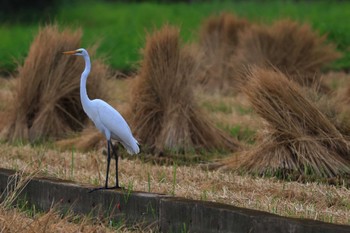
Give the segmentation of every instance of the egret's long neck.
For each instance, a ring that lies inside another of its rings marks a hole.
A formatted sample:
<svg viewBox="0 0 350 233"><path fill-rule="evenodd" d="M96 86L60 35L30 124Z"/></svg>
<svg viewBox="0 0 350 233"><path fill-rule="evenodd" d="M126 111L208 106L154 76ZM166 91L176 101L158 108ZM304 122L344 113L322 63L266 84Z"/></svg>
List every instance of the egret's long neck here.
<svg viewBox="0 0 350 233"><path fill-rule="evenodd" d="M89 75L91 67L90 59L88 55L84 56L83 55L85 62L85 68L81 76L80 87L80 95L82 104L85 111L85 113L87 109L90 104L91 100L89 98L87 94L86 84L88 75Z"/></svg>

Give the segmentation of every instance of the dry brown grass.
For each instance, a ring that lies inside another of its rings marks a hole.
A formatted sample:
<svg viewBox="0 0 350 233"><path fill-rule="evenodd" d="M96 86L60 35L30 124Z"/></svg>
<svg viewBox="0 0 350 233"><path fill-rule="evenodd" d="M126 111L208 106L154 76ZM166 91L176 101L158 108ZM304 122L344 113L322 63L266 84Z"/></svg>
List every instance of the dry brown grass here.
<svg viewBox="0 0 350 233"><path fill-rule="evenodd" d="M17 82L14 91L14 97L11 105L13 109L8 117L7 127L3 132L4 137L9 141L24 140L33 141L49 137L59 137L71 131L81 130L83 128L87 118L83 111L80 101L79 87L80 83L80 76L84 66L83 60L73 56L62 56L61 51L76 49L80 47L81 35L81 31L76 31L66 30L60 31L56 25L50 25L40 29L30 48L27 58L25 60L24 65L18 68ZM107 67L99 60L95 60L92 66L93 68L88 83L88 92L91 98L98 96L100 98L105 98L104 80L108 77L109 73ZM88 49L93 56L95 47Z"/></svg>
<svg viewBox="0 0 350 233"><path fill-rule="evenodd" d="M316 106L329 120L348 141L350 138L350 108L347 102L349 101L349 95L345 92L346 90L347 84L344 85L346 86L338 87L336 91L332 90L326 94L321 93L311 88L303 88L302 92L303 91L306 97L316 105ZM330 87L329 90L333 89L328 84L327 87ZM344 81L338 80L337 81L343 82ZM325 79L329 77L325 77Z"/></svg>
<svg viewBox="0 0 350 233"><path fill-rule="evenodd" d="M85 152L91 150L96 150L100 148L105 146L105 139L103 135L94 127L86 127L80 134L76 135L74 135L70 138L66 138L56 141L55 144L58 147L63 150L68 150L77 149L77 150Z"/></svg>
<svg viewBox="0 0 350 233"><path fill-rule="evenodd" d="M69 217L62 218L58 212L51 210L47 213L39 214L33 217L28 216L20 211L15 209L5 210L0 207L0 231L9 233L16 232L81 232L115 232L112 230L105 226L97 224L93 225L92 223L88 224L86 220L82 220L81 223L72 223Z"/></svg>
<svg viewBox="0 0 350 233"><path fill-rule="evenodd" d="M213 16L204 21L200 30L199 39L199 44L200 50L204 52L203 56L199 57L200 72L196 78L203 86L206 91L215 92L215 91L226 92L232 91L235 85L234 80L232 77L232 70L230 64L231 57L235 54L239 40L239 34L251 27L247 20L237 18L237 17L229 13L223 13L218 16Z"/></svg>
<svg viewBox="0 0 350 233"><path fill-rule="evenodd" d="M234 158L227 161L227 166L240 167L256 174L283 172L302 175L312 174L321 177L330 177L341 176L345 174L349 175L350 171L349 144L343 136L324 114L303 94L299 87L289 80L282 73L255 67L251 72L249 80L243 90L248 97L254 109L267 123L267 125L261 141L250 150L243 154L240 159Z"/></svg>
<svg viewBox="0 0 350 233"><path fill-rule="evenodd" d="M164 26L161 30L157 31L152 34L147 36L146 46L144 50L144 56L135 85L131 93L132 97L131 108L133 119L133 128L141 143L151 151L157 153L164 152L168 150L175 152L187 152L198 149L217 150L237 150L240 144L213 125L198 107L195 101L193 92L194 84L194 79L198 71L198 66L189 49L180 47L179 29L169 26Z"/></svg>
<svg viewBox="0 0 350 233"><path fill-rule="evenodd" d="M283 72L286 76L300 84L309 86L314 85L320 85L320 75L321 69L331 62L340 57L340 54L336 50L334 45L326 42L326 35L320 36L306 23L302 24L289 20L276 21L272 26L257 25L253 26L244 33L240 35L237 56L233 58L232 62L233 68L236 72L236 78L241 77L240 73L246 74L246 70L240 68L247 66L254 65L262 67L276 68Z"/></svg>
<svg viewBox="0 0 350 233"><path fill-rule="evenodd" d="M133 160L121 159L120 164L120 184L138 191L162 193L193 199L218 202L248 208L266 211L284 216L313 219L340 224L350 224L350 190L342 186L332 186L316 182L308 183L288 182L266 177L264 178L241 175L223 170L210 171L201 169L198 165L190 166L176 166L176 180L174 184L174 166L163 166L144 163L139 160ZM75 153L74 160L73 176L71 176L71 152L62 152L45 147L15 146L2 144L0 148L0 156L2 163L2 167L32 170L39 169L47 176L73 180L80 183L87 183L96 185L105 179L105 163L99 154L93 150L87 153ZM65 221L57 222L57 227L65 227L64 222L68 223L67 230L71 227L72 221ZM115 176L112 168L111 178ZM4 214L12 215L11 211ZM19 224L25 221L19 221L15 224ZM74 226L78 229L80 223ZM0 218L6 218L1 214Z"/></svg>
<svg viewBox="0 0 350 233"><path fill-rule="evenodd" d="M0 75L0 131L5 127L8 122L7 121L8 113L10 109L9 103L13 102L12 101L13 93L12 95L11 86L12 88L14 84L14 80L12 79L8 79L2 78Z"/></svg>
<svg viewBox="0 0 350 233"><path fill-rule="evenodd" d="M142 229L138 226L132 227L127 227L123 224L114 223L115 227L107 219L103 220L94 219L84 216L78 216L71 213L63 215L53 208L46 212L40 212L28 209L29 207L22 206L20 208L4 208L0 205L0 232L12 233L17 232L30 232L34 233L41 232L63 232L67 233L80 232L95 233L102 232L100 233L115 232L125 233L138 232L154 232L153 230L147 229Z"/></svg>
<svg viewBox="0 0 350 233"><path fill-rule="evenodd" d="M329 72L323 75L323 84L329 86L332 91L327 96L323 96L317 100L317 104L321 111L326 112L327 117L329 117L338 129L345 137L350 138L350 92L349 77L347 73L341 72ZM324 108L327 111L323 111Z"/></svg>
<svg viewBox="0 0 350 233"><path fill-rule="evenodd" d="M91 218L84 216L79 216L69 213L63 216L61 213L53 208L46 212L29 212L34 210L31 210L22 207L22 209L14 208L5 209L0 206L0 232L8 233L23 232L38 233L36 232L55 233L59 232L70 233L80 232L93 233L107 233L111 232L128 233L136 232L147 233L157 232L157 231L139 226L126 226L122 223L112 222L107 219L101 220Z"/></svg>

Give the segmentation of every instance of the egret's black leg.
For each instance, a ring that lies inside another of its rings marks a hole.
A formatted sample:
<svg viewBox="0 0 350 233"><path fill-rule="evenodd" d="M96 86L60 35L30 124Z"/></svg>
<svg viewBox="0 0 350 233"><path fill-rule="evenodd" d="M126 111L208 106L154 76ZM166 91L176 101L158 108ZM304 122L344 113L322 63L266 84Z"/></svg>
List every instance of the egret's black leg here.
<svg viewBox="0 0 350 233"><path fill-rule="evenodd" d="M107 140L107 165L106 178L105 187L107 190L108 186L109 171L110 165L111 156L110 153L110 144L111 144L110 140Z"/></svg>
<svg viewBox="0 0 350 233"><path fill-rule="evenodd" d="M116 164L116 184L115 188L120 188L119 184L118 173L118 156L117 152L113 146L112 144L111 144L113 155L114 153Z"/></svg>

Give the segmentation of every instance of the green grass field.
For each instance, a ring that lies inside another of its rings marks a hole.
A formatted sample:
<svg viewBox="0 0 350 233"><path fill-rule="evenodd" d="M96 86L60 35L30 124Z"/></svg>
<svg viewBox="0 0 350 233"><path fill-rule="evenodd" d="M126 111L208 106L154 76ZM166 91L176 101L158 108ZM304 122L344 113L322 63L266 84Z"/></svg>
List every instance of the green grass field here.
<svg viewBox="0 0 350 233"><path fill-rule="evenodd" d="M146 32L158 27L165 23L181 26L181 36L186 41L192 41L196 39L196 34L203 19L212 14L217 14L223 11L232 12L240 16L245 17L254 22L270 23L277 19L288 18L303 22L309 22L313 28L323 34L327 34L330 41L337 44L339 50L344 53L344 57L333 64L331 69L350 69L350 26L347 15L350 10L350 2L331 3L331 1L312 2L286 2L270 1L262 3L255 1L223 2L219 1L194 3L190 4L185 3L167 4L145 3L115 3L95 1L79 1L71 5L67 3L61 7L52 20L64 27L82 28L84 33L83 40L84 48L97 41L101 43L97 54L107 56L107 61L113 68L125 70L132 69L138 62L140 51L144 43ZM0 71L13 71L17 63L21 63L26 55L29 47L38 29L40 23L14 24L3 22L0 26Z"/></svg>

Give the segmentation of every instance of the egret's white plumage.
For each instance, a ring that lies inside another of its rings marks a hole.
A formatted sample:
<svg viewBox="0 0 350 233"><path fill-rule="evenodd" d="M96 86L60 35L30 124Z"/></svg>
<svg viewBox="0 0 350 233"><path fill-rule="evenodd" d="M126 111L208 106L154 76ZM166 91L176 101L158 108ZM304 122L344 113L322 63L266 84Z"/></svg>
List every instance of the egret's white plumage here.
<svg viewBox="0 0 350 233"><path fill-rule="evenodd" d="M129 126L120 113L105 102L99 99L95 99L90 102L92 107L91 110L93 111L85 111L89 117L94 123L97 128L104 134L107 140L111 138L116 140L122 144L128 152L130 154L135 154L139 153L139 148L137 140L133 136Z"/></svg>
<svg viewBox="0 0 350 233"><path fill-rule="evenodd" d="M125 120L117 110L104 101L99 99L90 100L87 94L86 86L87 78L90 72L91 66L90 59L88 53L85 49L81 48L73 51L64 52L64 54L68 54L82 56L85 61L85 68L81 76L80 91L81 102L84 110L88 117L93 121L95 125L106 138L107 139L108 153L108 161L107 168L106 183L105 188L107 188L110 158L110 143L111 139L115 139L122 144L129 154L136 154L140 151L137 140L133 136L129 126ZM116 165L116 187L119 187L118 182L118 167L117 162ZM112 146L112 151L116 154L114 150ZM116 156L116 161L118 162L117 154Z"/></svg>

